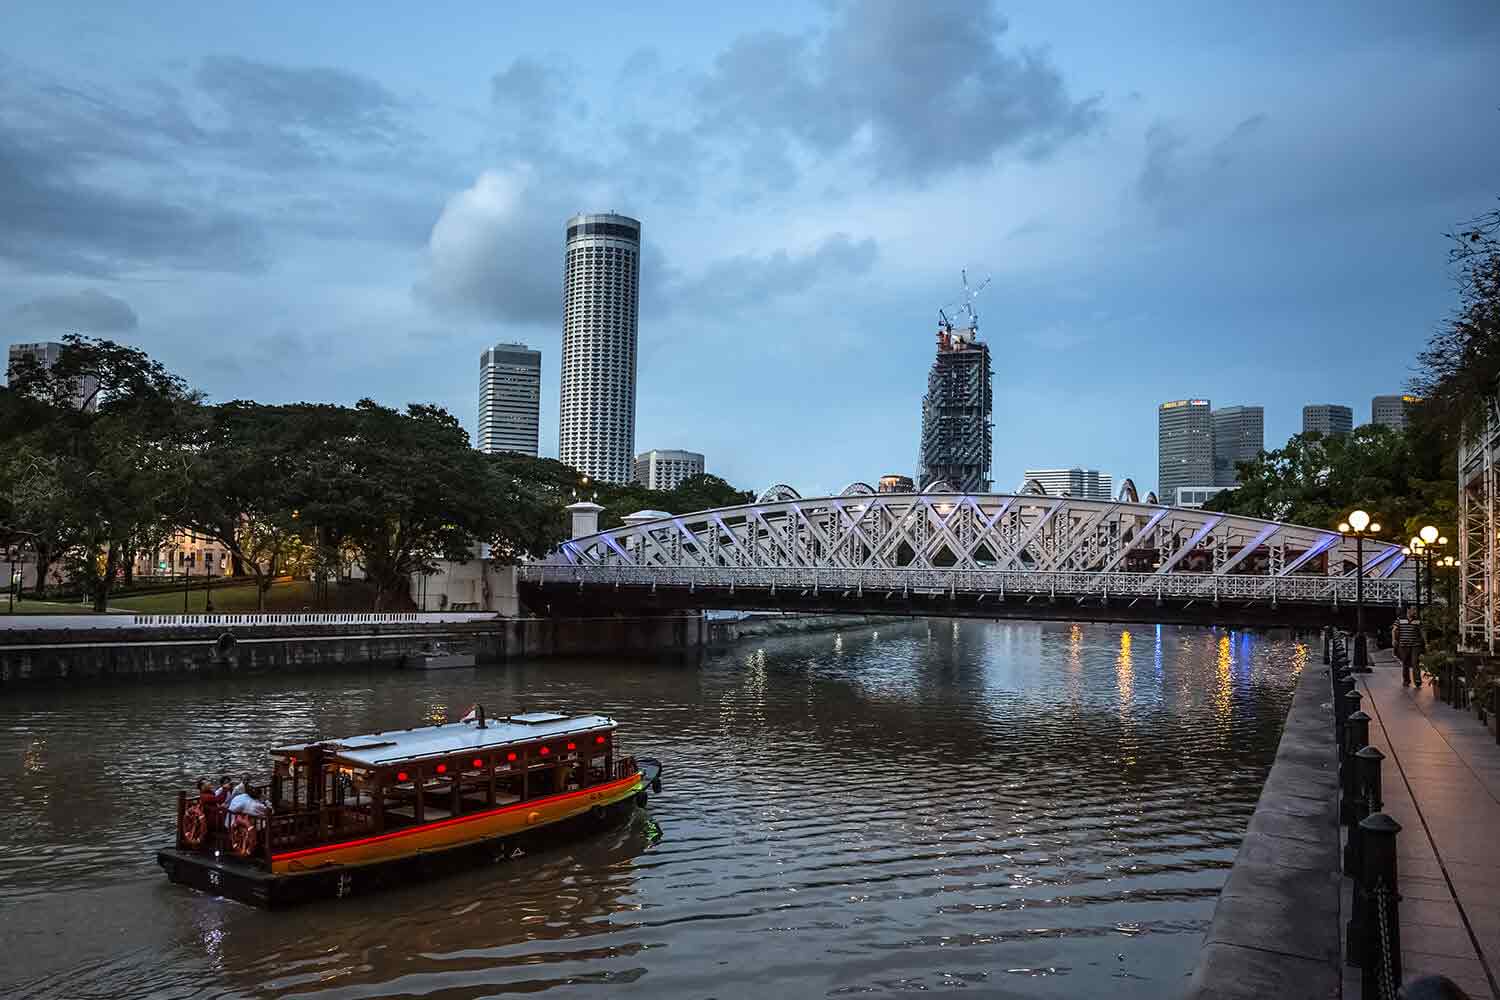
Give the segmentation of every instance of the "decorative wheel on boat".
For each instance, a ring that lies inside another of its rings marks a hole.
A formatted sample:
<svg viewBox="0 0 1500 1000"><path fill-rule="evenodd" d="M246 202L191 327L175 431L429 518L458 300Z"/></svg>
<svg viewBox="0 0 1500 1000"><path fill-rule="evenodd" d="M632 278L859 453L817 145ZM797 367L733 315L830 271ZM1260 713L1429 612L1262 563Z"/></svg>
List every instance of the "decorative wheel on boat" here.
<svg viewBox="0 0 1500 1000"><path fill-rule="evenodd" d="M202 845L206 834L207 826L207 819L203 809L199 804L193 803L183 812L181 831L182 840L188 847L196 848Z"/></svg>
<svg viewBox="0 0 1500 1000"><path fill-rule="evenodd" d="M254 855L257 844L257 834L253 822L249 816L242 814L237 814L232 822L229 833L230 850L239 857L250 857Z"/></svg>

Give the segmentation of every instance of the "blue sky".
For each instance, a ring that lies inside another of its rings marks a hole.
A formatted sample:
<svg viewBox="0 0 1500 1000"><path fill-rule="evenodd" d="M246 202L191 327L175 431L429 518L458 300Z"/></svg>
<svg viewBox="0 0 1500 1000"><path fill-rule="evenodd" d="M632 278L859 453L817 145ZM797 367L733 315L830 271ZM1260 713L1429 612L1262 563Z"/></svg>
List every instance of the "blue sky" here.
<svg viewBox="0 0 1500 1000"><path fill-rule="evenodd" d="M1027 466L1089 465L1154 486L1156 403L1185 396L1265 405L1268 446L1297 431L1304 402L1345 402L1367 421L1371 395L1401 390L1417 349L1454 304L1443 233L1500 197L1500 8L1492 3L1259 4L1210 13L1200 4L930 3L447 5L79 3L9 7L0 48L0 327L11 341L86 331L142 346L216 399L438 401L473 428L479 352L497 340L523 340L544 352L543 452L556 455L563 222L574 211L618 210L644 220L637 446L703 450L711 470L751 489L786 480L808 494L912 468L937 308L957 298L959 269L994 279L980 300L981 329L995 356L995 483L1009 489Z"/></svg>

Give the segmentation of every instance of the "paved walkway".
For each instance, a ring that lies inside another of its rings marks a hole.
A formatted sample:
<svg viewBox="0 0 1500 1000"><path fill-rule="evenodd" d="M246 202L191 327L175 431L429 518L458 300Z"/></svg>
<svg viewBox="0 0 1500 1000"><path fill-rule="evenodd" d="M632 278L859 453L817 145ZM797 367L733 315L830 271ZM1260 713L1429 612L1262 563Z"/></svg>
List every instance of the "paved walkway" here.
<svg viewBox="0 0 1500 1000"><path fill-rule="evenodd" d="M1373 673L1359 675L1364 709L1371 717L1371 743L1387 755L1381 774L1385 811L1403 826L1397 840L1404 972L1408 980L1422 974L1447 974L1473 997L1500 1000L1500 804L1500 746L1471 713L1454 710L1437 699L1430 684L1418 689L1402 688L1398 663L1388 650L1372 655Z"/></svg>

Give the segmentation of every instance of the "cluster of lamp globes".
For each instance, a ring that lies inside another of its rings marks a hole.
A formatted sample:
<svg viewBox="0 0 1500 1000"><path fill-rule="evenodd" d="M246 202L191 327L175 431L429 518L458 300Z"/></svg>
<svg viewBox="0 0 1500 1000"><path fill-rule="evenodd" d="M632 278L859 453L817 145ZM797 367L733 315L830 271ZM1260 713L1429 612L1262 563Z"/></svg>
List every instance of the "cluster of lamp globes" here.
<svg viewBox="0 0 1500 1000"><path fill-rule="evenodd" d="M1422 555L1425 551L1433 546L1447 546L1448 538L1440 534L1437 528L1429 524L1421 528L1417 536L1412 537L1407 545L1402 550L1404 555ZM1448 567L1455 565L1454 556L1448 555L1434 561L1437 565Z"/></svg>

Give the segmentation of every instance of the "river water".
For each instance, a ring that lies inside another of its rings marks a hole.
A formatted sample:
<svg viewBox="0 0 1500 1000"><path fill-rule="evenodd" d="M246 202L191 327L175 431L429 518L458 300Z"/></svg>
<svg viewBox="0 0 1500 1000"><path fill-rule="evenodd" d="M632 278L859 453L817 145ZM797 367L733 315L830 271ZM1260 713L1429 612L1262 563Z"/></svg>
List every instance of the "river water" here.
<svg viewBox="0 0 1500 1000"><path fill-rule="evenodd" d="M556 661L430 674L351 672L0 694L0 994L18 997L423 997L447 1000L515 993L668 997L813 997L965 988L967 996L1165 997L1180 993L1274 753L1295 681L1308 652L1289 637L1192 629L925 620L869 629L752 641L698 660ZM664 790L644 816L627 828L418 886L269 913L167 884L151 852L170 841L175 790L200 776L262 768L270 743L454 719L477 700L493 715L520 708L609 712L622 722L622 745L665 761Z"/></svg>

